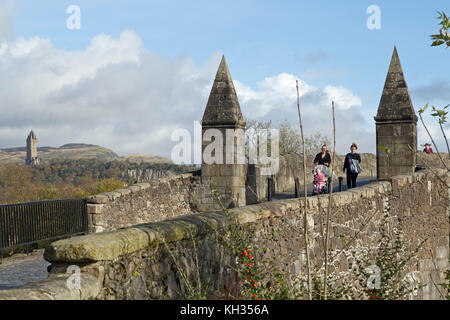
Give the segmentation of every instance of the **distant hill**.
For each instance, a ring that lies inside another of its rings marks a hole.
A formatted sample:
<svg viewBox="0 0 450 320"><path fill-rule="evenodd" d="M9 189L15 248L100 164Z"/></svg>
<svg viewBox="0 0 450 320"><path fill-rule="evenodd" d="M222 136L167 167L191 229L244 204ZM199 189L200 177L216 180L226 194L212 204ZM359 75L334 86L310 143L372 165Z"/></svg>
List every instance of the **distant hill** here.
<svg viewBox="0 0 450 320"><path fill-rule="evenodd" d="M52 147L46 146L42 147L38 147L38 157L44 162L48 162L49 160L64 159L95 159L107 161L117 160L120 161L127 161L133 163L150 163L154 164L159 163L167 163L172 164L172 160L157 156L141 154L136 154L124 156L118 156L116 153L109 149L96 145L80 143L70 143L59 147ZM25 163L26 155L26 147L0 148L0 166L5 164L16 163Z"/></svg>
<svg viewBox="0 0 450 320"><path fill-rule="evenodd" d="M126 161L140 163L138 162L151 163L171 163L173 162L169 159L157 156L148 155L140 154L133 154L131 155L126 156L122 156L121 155L120 160L124 160Z"/></svg>
<svg viewBox="0 0 450 320"><path fill-rule="evenodd" d="M42 162L55 159L90 159L113 160L120 160L119 156L111 150L100 146L80 143L73 143L69 144L66 144L58 148L54 147L38 147L38 155ZM15 163L24 163L26 158L26 151L25 147L17 147L15 148L10 148L0 149L0 164Z"/></svg>

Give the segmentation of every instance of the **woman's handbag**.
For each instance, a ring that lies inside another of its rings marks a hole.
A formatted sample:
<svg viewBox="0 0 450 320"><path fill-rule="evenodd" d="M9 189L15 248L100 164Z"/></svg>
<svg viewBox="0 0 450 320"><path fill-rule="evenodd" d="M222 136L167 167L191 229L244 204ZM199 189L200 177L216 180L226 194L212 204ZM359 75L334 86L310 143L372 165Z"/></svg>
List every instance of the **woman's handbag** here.
<svg viewBox="0 0 450 320"><path fill-rule="evenodd" d="M362 169L361 168L358 160L352 159L351 158L350 171L353 173L359 173L357 174L361 173Z"/></svg>

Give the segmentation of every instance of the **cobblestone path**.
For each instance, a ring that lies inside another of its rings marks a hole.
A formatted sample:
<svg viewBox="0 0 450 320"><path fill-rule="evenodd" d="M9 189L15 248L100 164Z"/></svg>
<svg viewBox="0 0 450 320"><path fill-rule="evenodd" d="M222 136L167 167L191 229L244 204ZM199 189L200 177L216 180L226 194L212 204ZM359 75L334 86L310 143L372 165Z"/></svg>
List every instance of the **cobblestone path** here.
<svg viewBox="0 0 450 320"><path fill-rule="evenodd" d="M0 266L0 290L10 289L18 287L32 281L48 278L47 267L51 264L43 259L43 250L36 250L28 255L24 254L16 254L10 257L4 258Z"/></svg>

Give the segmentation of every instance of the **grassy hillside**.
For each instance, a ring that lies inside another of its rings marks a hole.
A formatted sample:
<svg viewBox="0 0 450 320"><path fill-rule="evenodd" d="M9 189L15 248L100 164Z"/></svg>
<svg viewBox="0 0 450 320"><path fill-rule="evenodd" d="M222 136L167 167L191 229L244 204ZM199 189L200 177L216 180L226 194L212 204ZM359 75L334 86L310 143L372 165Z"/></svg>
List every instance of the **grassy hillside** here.
<svg viewBox="0 0 450 320"><path fill-rule="evenodd" d="M124 156L119 156L111 150L100 146L90 144L78 143L69 143L58 148L56 147L38 147L38 156L42 162L48 163L54 160L58 160L69 159L73 160L90 159L94 159L106 161L115 161L113 160L135 163L170 164L173 162L169 159L157 156L141 154L136 154ZM26 151L25 147L17 147L13 148L6 148L0 149L0 166L8 164L20 164L25 163L26 157Z"/></svg>
<svg viewBox="0 0 450 320"><path fill-rule="evenodd" d="M52 147L38 147L38 157L45 162L55 159L89 159L112 160L118 160L120 157L111 150L100 146L87 144L75 144L73 143L64 145L58 148ZM26 151L25 147L18 147L16 148L10 148L0 149L0 164L20 163L24 163L26 159Z"/></svg>

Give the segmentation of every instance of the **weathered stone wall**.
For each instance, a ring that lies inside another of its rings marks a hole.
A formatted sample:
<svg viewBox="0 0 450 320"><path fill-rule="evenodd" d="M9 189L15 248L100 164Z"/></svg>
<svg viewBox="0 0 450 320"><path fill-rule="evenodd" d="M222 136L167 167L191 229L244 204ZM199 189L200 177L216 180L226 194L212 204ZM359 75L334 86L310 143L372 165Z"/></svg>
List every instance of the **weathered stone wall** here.
<svg viewBox="0 0 450 320"><path fill-rule="evenodd" d="M450 169L450 158L448 154L446 153L441 153L439 154L435 153L429 154L422 152L417 152L416 157L417 167L423 169L428 169L445 168L445 166Z"/></svg>
<svg viewBox="0 0 450 320"><path fill-rule="evenodd" d="M208 297L213 298L222 298L228 293L236 293L236 274L229 266L233 264L233 258L217 243L217 233L211 230L211 226L218 228L228 223L224 212L191 214L165 221L140 225L114 231L83 236L54 242L45 252L45 258L52 263L52 277L61 277L69 265L80 265L83 274L88 274L97 279L102 289L97 292L92 290L93 284L88 288L91 298L112 299L171 299L183 297L186 287L173 261L173 256L188 278L196 279L198 269L204 283L209 282ZM333 213L331 221L330 247L331 253L330 271L344 277L349 275L350 251L376 246L379 236L380 225L384 213L388 214L390 231L399 226L396 217L400 218L406 240L414 247L422 240L428 239L408 271L407 279L424 285L412 299L437 299L441 297L439 285L443 280L448 264L449 190L445 185L450 183L450 178L446 170L438 169L436 174L424 169L412 175L394 177L389 181L376 182L344 192L333 194ZM268 248L267 254L259 259L275 260L284 271L294 277L305 275L305 255L303 235L303 217L298 198L259 204L229 210L233 223L244 229L254 226L253 244L255 248L263 246ZM308 226L311 237L310 252L315 265L322 265L322 229L328 205L327 194L308 198ZM0 292L0 298L8 299L8 292ZM83 299L88 295L87 291L77 295ZM344 241L355 237L348 247ZM272 240L265 240L267 235L273 235Z"/></svg>
<svg viewBox="0 0 450 320"><path fill-rule="evenodd" d="M152 180L164 178L170 178L177 175L175 173L169 170L162 170L147 168L149 169L128 169L121 172L121 177L127 181L131 179L136 181L143 182L148 182Z"/></svg>
<svg viewBox="0 0 450 320"><path fill-rule="evenodd" d="M108 231L128 226L149 222L159 221L178 216L195 212L196 208L192 206L195 202L193 198L198 194L194 192L200 181L201 178L191 173L187 173L173 177L154 180L147 183L141 183L111 192L95 195L88 198L88 219L90 232L97 232Z"/></svg>
<svg viewBox="0 0 450 320"><path fill-rule="evenodd" d="M98 232L107 231L136 224L158 221L190 213L207 211L206 209L212 206L220 208L207 180L199 176L199 171L194 174L186 174L138 184L122 189L90 197L88 208L90 232ZM261 175L261 168L257 166L250 166L247 170L245 165L209 165L205 170L212 171L220 175L230 176L247 172L246 181L246 204L253 204L267 200L267 176ZM279 171L274 177L274 193L294 192L295 177L299 178L300 185L303 185L303 156L294 154L280 156ZM444 168L437 154L426 154L422 152L417 152L417 166L423 168ZM363 171L361 176L368 176L372 177L376 175L376 156L372 154L361 154ZM307 184L312 183L313 157L308 156L307 161ZM344 175L342 171L343 162L345 157L338 155L336 159L335 168L336 176ZM214 180L217 191L222 195L226 195L228 191L226 187ZM447 154L440 154L449 168L450 162Z"/></svg>
<svg viewBox="0 0 450 320"><path fill-rule="evenodd" d="M398 122L388 121L384 123L376 123L377 160L378 170L377 175L378 179L388 179L392 176L398 174L408 174L413 173L416 165L415 149L417 145L416 128L416 122Z"/></svg>

